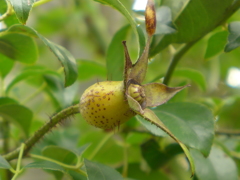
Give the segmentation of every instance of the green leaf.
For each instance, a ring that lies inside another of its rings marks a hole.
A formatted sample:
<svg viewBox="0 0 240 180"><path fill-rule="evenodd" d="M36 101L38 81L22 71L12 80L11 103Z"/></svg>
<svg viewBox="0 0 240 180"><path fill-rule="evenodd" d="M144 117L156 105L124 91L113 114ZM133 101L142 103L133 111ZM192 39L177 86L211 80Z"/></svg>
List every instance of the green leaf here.
<svg viewBox="0 0 240 180"><path fill-rule="evenodd" d="M23 131L27 137L29 133L29 130L31 123L33 115L32 111L25 107L21 105L17 104L7 104L5 105L0 106L0 116L1 116L5 119L9 121L11 121L18 125Z"/></svg>
<svg viewBox="0 0 240 180"><path fill-rule="evenodd" d="M4 14L7 10L7 5L6 1L2 0L0 2L0 14Z"/></svg>
<svg viewBox="0 0 240 180"><path fill-rule="evenodd" d="M95 76L100 77L104 77L105 79L106 75L106 67L101 64L97 63L93 61L85 60L79 60L77 61L78 71L78 75L79 73L78 79L81 80L86 80L91 78Z"/></svg>
<svg viewBox="0 0 240 180"><path fill-rule="evenodd" d="M209 154L213 140L214 134L214 118L210 110L204 106L198 104L183 102L179 102L177 103L171 103L160 106L153 110L156 115L160 118L163 123L179 140L188 146L200 150L206 157Z"/></svg>
<svg viewBox="0 0 240 180"><path fill-rule="evenodd" d="M84 162L86 169L88 177L88 180L119 180L123 180L123 179L119 172L118 172L112 168L99 163L88 161L90 160L84 159Z"/></svg>
<svg viewBox="0 0 240 180"><path fill-rule="evenodd" d="M47 157L60 162L63 163L70 165L74 165L74 161L76 161L77 157L77 155L73 152L65 148L63 148L58 146L50 145L52 146L48 146L43 149L42 154L43 155Z"/></svg>
<svg viewBox="0 0 240 180"><path fill-rule="evenodd" d="M19 20L17 18L16 14L13 14L9 16L5 19L4 18L4 23L5 23L7 27L11 27L12 25L19 24Z"/></svg>
<svg viewBox="0 0 240 180"><path fill-rule="evenodd" d="M57 164L49 161L35 161L37 162L33 162L23 167L26 168L36 168L49 170L58 171L65 173L65 172L64 168Z"/></svg>
<svg viewBox="0 0 240 180"><path fill-rule="evenodd" d="M28 18L30 12L33 4L36 1L34 0L8 0L11 4L12 5L15 12L19 21L23 24L26 24L26 22Z"/></svg>
<svg viewBox="0 0 240 180"><path fill-rule="evenodd" d="M198 85L198 86L201 90L205 91L206 89L207 84L205 79L201 72L198 71L194 69L184 68L179 68L174 71L173 75L177 77L183 77L189 79Z"/></svg>
<svg viewBox="0 0 240 180"><path fill-rule="evenodd" d="M8 97L0 97L0 106L8 104L17 104L18 102L13 99L12 99Z"/></svg>
<svg viewBox="0 0 240 180"><path fill-rule="evenodd" d="M76 150L73 151L79 156L83 156L81 155L88 149L91 144L89 143L87 144L86 144L80 147Z"/></svg>
<svg viewBox="0 0 240 180"><path fill-rule="evenodd" d="M142 163L133 162L128 164L128 178L124 178L124 180L170 180L169 175L166 173L165 175L164 172L160 170L156 171L152 171L150 172L143 168ZM122 168L118 170L121 172L122 172Z"/></svg>
<svg viewBox="0 0 240 180"><path fill-rule="evenodd" d="M0 70L0 76L3 78L5 78L8 73L10 72L14 65L14 62L10 59L4 55L0 53L0 65L1 63Z"/></svg>
<svg viewBox="0 0 240 180"><path fill-rule="evenodd" d="M124 48L122 42L122 41L126 40L126 37L130 27L129 25L122 27L114 36L108 48L106 58L107 75L109 79L116 81L118 80L122 80L123 78L124 60Z"/></svg>
<svg viewBox="0 0 240 180"><path fill-rule="evenodd" d="M6 94L8 94L13 87L18 83L24 80L27 80L33 78L35 79L35 83L38 76L43 77L41 76L49 74L57 76L58 75L57 73L42 66L30 66L29 68L25 68L19 75L15 76L15 77L9 84L6 89ZM44 82L40 82L40 84L42 83Z"/></svg>
<svg viewBox="0 0 240 180"><path fill-rule="evenodd" d="M174 22L177 28L177 33L166 35L162 38L158 37L157 39L161 39L151 48L150 57L155 55L172 43L186 43L194 41L202 37L210 31L219 25L221 21L227 17L225 16L230 16L235 11L231 11L231 7L234 0L223 0L220 4L218 0L191 0L179 14ZM175 1L171 1L171 3L175 3ZM173 11L175 14L179 13Z"/></svg>
<svg viewBox="0 0 240 180"><path fill-rule="evenodd" d="M196 174L199 180L214 180L212 179L221 180L227 180L225 179L234 180L238 180L237 166L236 165L233 159L230 157L220 149L214 146L213 146L210 154L208 158L203 157L201 153L196 150L192 149L191 153L194 159L196 167Z"/></svg>
<svg viewBox="0 0 240 180"><path fill-rule="evenodd" d="M151 168L151 169L156 170L163 166L164 165L173 157L178 154L183 152L181 148L178 144L173 144L169 145L164 149L162 149L156 141L157 140L151 139L141 144L141 153L143 157Z"/></svg>
<svg viewBox="0 0 240 180"><path fill-rule="evenodd" d="M69 174L72 178L72 180L87 180L87 177L81 174L76 172L77 171L68 171Z"/></svg>
<svg viewBox="0 0 240 180"><path fill-rule="evenodd" d="M1 116L5 119L11 121L15 123L19 126L20 126L24 133L25 133L27 137L29 133L29 130L31 123L33 115L32 111L25 107L21 105L17 104L8 104L0 107L0 116Z"/></svg>
<svg viewBox="0 0 240 180"><path fill-rule="evenodd" d="M140 46L139 44L140 48L139 55L141 55L143 53L145 45L146 45L145 39L145 35L140 25L138 25L137 28L139 38L139 42Z"/></svg>
<svg viewBox="0 0 240 180"><path fill-rule="evenodd" d="M189 161L192 175L194 175L195 169L194 162L192 157L187 147L172 133L163 123L156 115L154 112L149 109L144 109L144 113L142 114L140 114L145 120L150 122L156 126L158 127L165 132L172 138L180 145ZM138 113L137 111L136 113Z"/></svg>
<svg viewBox="0 0 240 180"><path fill-rule="evenodd" d="M46 74L43 76L45 81L47 84L46 92L49 94L52 99L52 100L56 100L58 104L60 107L64 107L65 106L64 91L64 85L62 81L60 80L59 76L54 76Z"/></svg>
<svg viewBox="0 0 240 180"><path fill-rule="evenodd" d="M171 9L169 7L165 6L162 6L156 10L157 22L156 30L155 34L159 34L158 35L175 33L176 31L176 29L172 22L172 18Z"/></svg>
<svg viewBox="0 0 240 180"><path fill-rule="evenodd" d="M29 36L36 37L40 38L43 42L54 54L58 59L63 67L64 67L65 77L65 87L72 85L77 79L78 75L76 62L74 57L70 54L70 52L63 47L55 44L47 39L41 35L35 30L34 29L27 26L19 25L14 25L16 26L12 26L9 30L11 32L21 32L21 33Z"/></svg>
<svg viewBox="0 0 240 180"><path fill-rule="evenodd" d="M139 145L140 144L147 139L150 139L148 138L152 135L144 133L139 133L131 132L129 133L128 134L126 140L127 143L131 144L135 144Z"/></svg>
<svg viewBox="0 0 240 180"><path fill-rule="evenodd" d="M126 17L130 24L133 30L137 37L137 43L139 44L139 48L142 52L144 46L141 45L143 45L143 41L146 41L142 39L144 38L143 37L142 33L139 33L139 31L137 27L137 24L131 15L123 4L118 0L93 0L95 1L103 4L108 5L116 9ZM140 52L139 50L139 54L141 54Z"/></svg>
<svg viewBox="0 0 240 180"><path fill-rule="evenodd" d="M0 169L11 169L11 165L0 155Z"/></svg>
<svg viewBox="0 0 240 180"><path fill-rule="evenodd" d="M239 32L240 26L240 22L233 22L228 25L228 30L230 34L229 34L228 38L228 42L224 50L226 51L224 52L229 52L236 48L240 46L240 30Z"/></svg>
<svg viewBox="0 0 240 180"><path fill-rule="evenodd" d="M5 56L9 59L16 61L20 61L20 62L28 64L32 64L36 62L38 57L38 53L35 41L30 37L26 35L22 34L18 32L14 32L14 33L8 31L1 36L0 37L0 53Z"/></svg>
<svg viewBox="0 0 240 180"><path fill-rule="evenodd" d="M145 120L144 118L140 116L136 116L138 121L139 122L149 131L153 134L157 136L164 137L168 135L163 131L164 130L158 129L160 128L150 122Z"/></svg>
<svg viewBox="0 0 240 180"><path fill-rule="evenodd" d="M207 59L212 57L216 55L222 51L223 51L224 48L227 41L227 37L228 33L227 31L220 31L222 32L218 32L214 34L209 38L206 51L204 58Z"/></svg>
<svg viewBox="0 0 240 180"><path fill-rule="evenodd" d="M65 87L67 87L73 84L76 80L78 75L75 58L70 54L70 52L63 47L53 43L39 34L38 33L38 37L48 46L58 59L61 63L61 64L64 68L65 76Z"/></svg>
<svg viewBox="0 0 240 180"><path fill-rule="evenodd" d="M188 4L190 0L177 0L179 1L171 0L162 0L161 4L162 6L166 6L170 8L171 9L173 21L174 19L175 21L182 12Z"/></svg>

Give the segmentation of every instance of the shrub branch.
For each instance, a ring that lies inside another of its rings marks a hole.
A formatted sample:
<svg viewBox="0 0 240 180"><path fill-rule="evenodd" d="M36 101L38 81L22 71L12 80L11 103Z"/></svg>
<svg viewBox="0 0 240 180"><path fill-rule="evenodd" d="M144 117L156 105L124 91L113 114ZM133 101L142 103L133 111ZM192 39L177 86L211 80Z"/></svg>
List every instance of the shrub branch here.
<svg viewBox="0 0 240 180"><path fill-rule="evenodd" d="M167 71L166 75L164 79L163 84L168 85L171 77L178 63L182 57L195 43L217 27L221 25L226 22L228 18L232 16L240 7L240 0L236 0L227 10L222 19L219 19L219 20L216 24L203 34L202 35L201 37L186 44L186 45L176 52L172 59L171 63Z"/></svg>
<svg viewBox="0 0 240 180"><path fill-rule="evenodd" d="M26 155L37 142L54 127L60 122L73 115L79 113L79 105L77 104L72 106L71 106L64 109L51 117L50 116L50 120L43 126L32 136L24 142L25 146L24 148L24 152L23 156L27 156ZM8 161L17 158L20 151L20 147L2 156Z"/></svg>

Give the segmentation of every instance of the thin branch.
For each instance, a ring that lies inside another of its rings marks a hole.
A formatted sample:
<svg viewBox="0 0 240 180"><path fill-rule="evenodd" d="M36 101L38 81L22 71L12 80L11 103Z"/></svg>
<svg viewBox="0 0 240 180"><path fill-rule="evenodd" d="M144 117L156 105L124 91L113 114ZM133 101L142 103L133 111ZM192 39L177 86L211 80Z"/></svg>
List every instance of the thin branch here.
<svg viewBox="0 0 240 180"><path fill-rule="evenodd" d="M73 115L79 113L79 105L77 104L75 105L74 105L64 109L55 115L50 118L49 122L48 122L41 128L31 137L27 140L25 141L24 156L28 153L35 144L45 135L54 127L60 122ZM20 151L20 148L18 148L7 154L3 155L4 158L8 161L17 158Z"/></svg>
<svg viewBox="0 0 240 180"><path fill-rule="evenodd" d="M216 130L215 133L219 135L234 136L240 136L240 130Z"/></svg>
<svg viewBox="0 0 240 180"><path fill-rule="evenodd" d="M11 4L7 1L6 0L7 6L7 11L1 16L0 17L0 21L2 21L6 18L12 14L12 9L13 11Z"/></svg>
<svg viewBox="0 0 240 180"><path fill-rule="evenodd" d="M128 145L126 141L127 140L124 140L123 151L124 156L123 159L123 165L122 176L126 178L128 174Z"/></svg>
<svg viewBox="0 0 240 180"><path fill-rule="evenodd" d="M42 5L51 1L53 0L41 0L36 2L33 4L33 7L36 7Z"/></svg>
<svg viewBox="0 0 240 180"><path fill-rule="evenodd" d="M88 158L90 160L92 160L104 145L114 134L112 131L111 133L107 134L100 142L98 145L90 155Z"/></svg>
<svg viewBox="0 0 240 180"><path fill-rule="evenodd" d="M185 45L180 49L176 52L172 59L171 63L168 69L165 77L164 78L163 84L168 85L168 84L175 69L178 63L183 56L199 39L196 40L191 42L190 42Z"/></svg>
<svg viewBox="0 0 240 180"><path fill-rule="evenodd" d="M236 0L233 4L233 5L228 8L225 13L223 18L219 20L216 24L203 34L202 35L202 36L197 39L193 41L188 43L176 53L175 54L167 71L166 75L164 79L163 84L168 84L173 73L178 63L182 57L195 43L217 27L221 25L230 17L239 9L240 5L240 0Z"/></svg>

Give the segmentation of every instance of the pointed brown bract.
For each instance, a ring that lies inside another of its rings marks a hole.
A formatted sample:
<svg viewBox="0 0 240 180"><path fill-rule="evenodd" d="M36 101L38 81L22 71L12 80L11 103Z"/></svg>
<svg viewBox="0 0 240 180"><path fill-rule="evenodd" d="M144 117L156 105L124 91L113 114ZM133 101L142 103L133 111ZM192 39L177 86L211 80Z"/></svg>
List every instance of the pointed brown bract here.
<svg viewBox="0 0 240 180"><path fill-rule="evenodd" d="M163 84L157 83L149 83L151 84L147 84L143 85L146 97L146 107L155 107L165 103L166 102L173 97L176 93L189 86L189 85L178 87L171 88Z"/></svg>
<svg viewBox="0 0 240 180"><path fill-rule="evenodd" d="M130 71L132 67L132 63L129 55L128 49L126 45L126 41L121 42L123 43L124 49L125 58L124 73L124 89L126 89L127 84Z"/></svg>
<svg viewBox="0 0 240 180"><path fill-rule="evenodd" d="M154 4L154 0L148 0L147 7L146 5L145 18L146 30L149 36L151 36L155 33L156 27L156 14Z"/></svg>
<svg viewBox="0 0 240 180"><path fill-rule="evenodd" d="M144 50L142 54L135 64L133 66L130 71L128 78L128 80L134 79L133 80L140 84L144 79L146 75L148 63L148 57L151 39L151 38L155 31L156 27L156 15L154 6L154 2L153 0L149 0L146 7L145 14L146 30L148 34L148 37L146 45ZM126 61L128 61L128 54L127 49L125 44L124 43ZM125 67L125 69L128 69L129 65L128 67ZM128 62L125 63L128 64Z"/></svg>

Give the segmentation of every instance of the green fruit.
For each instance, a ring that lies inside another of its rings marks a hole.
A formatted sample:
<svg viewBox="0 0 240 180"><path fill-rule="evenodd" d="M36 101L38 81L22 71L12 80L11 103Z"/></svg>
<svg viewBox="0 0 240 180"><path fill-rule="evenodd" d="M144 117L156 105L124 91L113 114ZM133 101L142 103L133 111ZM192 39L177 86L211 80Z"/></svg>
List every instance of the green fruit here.
<svg viewBox="0 0 240 180"><path fill-rule="evenodd" d="M80 110L81 114L86 121L90 124L96 127L104 129L112 129L119 126L128 120L136 114L131 110L125 97L124 89L124 85L123 81L105 81L103 82L98 82L86 89L82 96L80 100Z"/></svg>

